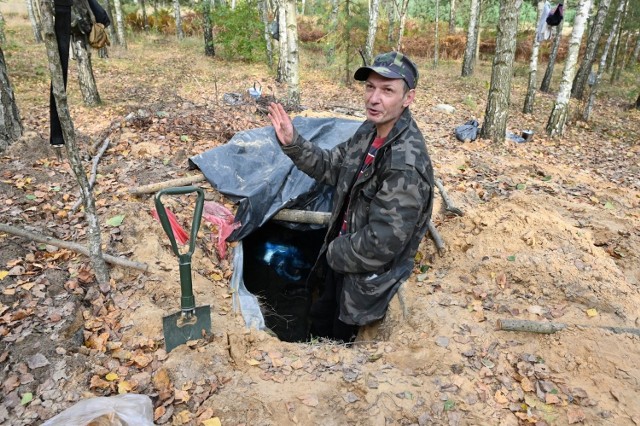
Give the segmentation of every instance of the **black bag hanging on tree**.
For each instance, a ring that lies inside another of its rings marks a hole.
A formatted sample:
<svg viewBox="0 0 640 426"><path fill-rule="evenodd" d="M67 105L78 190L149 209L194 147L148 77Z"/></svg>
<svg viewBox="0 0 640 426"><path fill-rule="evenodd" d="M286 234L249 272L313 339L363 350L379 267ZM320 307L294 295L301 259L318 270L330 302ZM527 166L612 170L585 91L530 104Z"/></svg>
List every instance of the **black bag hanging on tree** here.
<svg viewBox="0 0 640 426"><path fill-rule="evenodd" d="M553 11L549 13L548 18L547 16L546 21L547 25L552 26L558 26L563 19L563 4L559 3Z"/></svg>

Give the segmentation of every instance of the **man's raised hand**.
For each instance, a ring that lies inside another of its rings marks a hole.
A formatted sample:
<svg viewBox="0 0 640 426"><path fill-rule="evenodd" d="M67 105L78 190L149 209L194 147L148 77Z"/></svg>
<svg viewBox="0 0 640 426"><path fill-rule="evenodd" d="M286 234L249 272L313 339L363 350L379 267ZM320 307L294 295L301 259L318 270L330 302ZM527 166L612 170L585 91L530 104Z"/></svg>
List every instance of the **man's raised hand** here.
<svg viewBox="0 0 640 426"><path fill-rule="evenodd" d="M293 141L293 125L290 118L280 103L270 103L268 109L269 111L268 116L271 121L276 133L277 137L281 144L285 145L290 145Z"/></svg>

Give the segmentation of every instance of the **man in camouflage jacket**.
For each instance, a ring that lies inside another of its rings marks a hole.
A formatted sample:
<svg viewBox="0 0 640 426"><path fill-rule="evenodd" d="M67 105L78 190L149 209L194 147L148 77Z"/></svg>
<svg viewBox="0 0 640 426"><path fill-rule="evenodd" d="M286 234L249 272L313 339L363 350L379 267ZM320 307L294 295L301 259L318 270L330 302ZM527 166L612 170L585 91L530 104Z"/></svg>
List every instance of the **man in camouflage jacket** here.
<svg viewBox="0 0 640 426"><path fill-rule="evenodd" d="M351 138L330 150L324 150L304 139L298 134L281 105L271 103L269 115L283 150L300 170L319 181L336 187L329 227L319 258L310 275L310 282L324 282L320 297L311 307L312 335L347 341L353 340L360 326L368 324L383 317L391 300L401 283L410 276L418 246L426 232L432 209L433 193L433 171L423 137L408 109L414 98L418 74L415 64L400 53L392 52L377 56L372 66L357 69L354 78L365 82L365 103L367 119Z"/></svg>

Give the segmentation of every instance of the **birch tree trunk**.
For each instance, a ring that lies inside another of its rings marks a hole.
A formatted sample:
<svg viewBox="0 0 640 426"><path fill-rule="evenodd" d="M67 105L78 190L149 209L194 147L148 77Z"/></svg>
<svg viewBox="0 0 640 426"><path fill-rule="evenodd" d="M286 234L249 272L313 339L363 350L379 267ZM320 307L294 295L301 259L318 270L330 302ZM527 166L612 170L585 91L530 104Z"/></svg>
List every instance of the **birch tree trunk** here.
<svg viewBox="0 0 640 426"><path fill-rule="evenodd" d="M126 49L127 49L127 46L125 34L125 27L123 18L123 14L120 0L113 0L114 10L115 8L116 17L117 37L119 45Z"/></svg>
<svg viewBox="0 0 640 426"><path fill-rule="evenodd" d="M117 24L115 17L115 12L113 2L112 0L104 0L104 7L109 17L109 19L112 24L106 28L110 41L115 45L120 45L120 42L116 28ZM104 50L100 49L100 52Z"/></svg>
<svg viewBox="0 0 640 426"><path fill-rule="evenodd" d="M569 48L568 55L566 59L561 82L556 102L549 118L546 128L546 133L551 137L563 134L568 113L570 93L573 79L575 74L578 55L586 21L591 4L591 0L581 0L577 8L577 12L574 19L573 28L569 44Z"/></svg>
<svg viewBox="0 0 640 426"><path fill-rule="evenodd" d="M331 0L331 4L332 6L330 18L329 29L329 33L333 35L330 39L329 44L327 51L327 63L332 64L335 60L336 33L338 24L339 0Z"/></svg>
<svg viewBox="0 0 640 426"><path fill-rule="evenodd" d="M0 11L0 44L5 44L6 40L5 32L4 31L6 24L4 17Z"/></svg>
<svg viewBox="0 0 640 426"><path fill-rule="evenodd" d="M95 80L92 67L90 50L88 48L87 36L83 35L79 36L72 35L72 46L78 68L78 78L84 104L87 106L93 107L99 105L101 101Z"/></svg>
<svg viewBox="0 0 640 426"><path fill-rule="evenodd" d="M69 111L61 64L54 27L54 6L52 0L43 0L42 26L47 53L53 92L65 142L65 146L69 161L80 187L85 209L85 217L88 227L88 240L91 263L101 291L107 293L110 289L110 281L108 269L102 253L100 228L95 207L95 201L85 172L82 165L75 137L75 133Z"/></svg>
<svg viewBox="0 0 640 426"><path fill-rule="evenodd" d="M0 152L3 152L10 144L21 136L23 130L19 112L11 84L9 78L3 52L0 46Z"/></svg>
<svg viewBox="0 0 640 426"><path fill-rule="evenodd" d="M298 44L297 21L297 13L296 0L286 0L286 7L287 48L286 72L288 87L288 100L290 107L299 108L300 104L299 73L299 57Z"/></svg>
<svg viewBox="0 0 640 426"><path fill-rule="evenodd" d="M277 10L279 30L279 54L277 80L279 82L284 82L288 81L287 70L287 66L286 66L288 55L287 31L286 12L286 4L287 0L277 0Z"/></svg>
<svg viewBox="0 0 640 426"><path fill-rule="evenodd" d="M258 4L260 15L260 17L264 27L264 34L267 56L267 62L270 69L273 67L273 53L272 38L270 33L268 15L269 9L268 11L269 5L267 0L261 0Z"/></svg>
<svg viewBox="0 0 640 426"><path fill-rule="evenodd" d="M408 9L409 0L402 0L402 4L400 10L400 21L399 26L398 37L396 45L396 51L400 52L402 48L402 43Z"/></svg>
<svg viewBox="0 0 640 426"><path fill-rule="evenodd" d="M633 52L631 61L626 65L628 66L633 66L637 63L640 56L640 31L636 31L636 44Z"/></svg>
<svg viewBox="0 0 640 426"><path fill-rule="evenodd" d="M552 49L547 65L540 89L541 92L549 92L550 85L553 74L554 67L558 52L560 43L564 19L563 19L557 27L556 34L553 42Z"/></svg>
<svg viewBox="0 0 640 426"><path fill-rule="evenodd" d="M492 68L492 74L484 120L480 134L480 138L489 139L496 143L503 142L506 134L506 125L507 121L511 86L512 72L516 46L516 37L518 25L519 11L523 0L500 0L500 18L498 22L495 53Z"/></svg>
<svg viewBox="0 0 640 426"><path fill-rule="evenodd" d="M610 79L611 84L613 81L613 73L615 70L615 65L617 60L617 56L624 22L626 17L628 4L628 0L619 0L624 3L624 8L619 27L615 34L615 37L613 42L611 56L610 61L605 72L612 71Z"/></svg>
<svg viewBox="0 0 640 426"><path fill-rule="evenodd" d="M538 59L540 42L538 40L538 36L537 32L534 32L534 38L530 62L530 66L527 92L523 108L523 114L529 114L533 112L533 108L535 101L535 97L537 85L537 77ZM539 0L537 7L537 17L536 22L539 22L544 6L544 0Z"/></svg>
<svg viewBox="0 0 640 426"><path fill-rule="evenodd" d="M635 108L639 110L640 110L640 93L635 103Z"/></svg>
<svg viewBox="0 0 640 426"><path fill-rule="evenodd" d="M476 50L478 31L480 4L480 0L471 0L471 12L469 21L465 51L463 60L461 77L465 77L473 75L476 56Z"/></svg>
<svg viewBox="0 0 640 426"><path fill-rule="evenodd" d="M173 0L174 15L176 28L176 35L178 39L178 40L182 40L184 38L184 34L182 26L181 13L179 0Z"/></svg>
<svg viewBox="0 0 640 426"><path fill-rule="evenodd" d="M589 120L590 115L600 82L606 69L607 58L614 39L621 22L622 17L625 5L625 0L620 0L614 18L611 31L605 44L600 60L597 74L593 85L592 85L588 100L586 103L582 116L585 121Z"/></svg>
<svg viewBox="0 0 640 426"><path fill-rule="evenodd" d="M303 0L301 2L300 15L304 15L305 14L306 2L307 1Z"/></svg>
<svg viewBox="0 0 640 426"><path fill-rule="evenodd" d="M204 48L205 56L214 57L215 55L215 49L213 37L213 25L211 13L211 6L212 0L203 0L202 4L203 24L203 30Z"/></svg>
<svg viewBox="0 0 640 426"><path fill-rule="evenodd" d="M40 29L40 23L37 17L34 6L33 0L25 0L27 8L29 19L31 23L32 29L34 33L35 42L40 43L43 41Z"/></svg>
<svg viewBox="0 0 640 426"><path fill-rule="evenodd" d="M368 65L373 62L373 54L377 29L377 25L379 9L379 0L371 0L369 11L369 25L366 43L365 48L365 57Z"/></svg>
<svg viewBox="0 0 640 426"><path fill-rule="evenodd" d="M618 62L618 65L614 67L614 70L612 74L612 81L619 81L621 72L626 66L627 52L629 48L630 38L631 32L627 30L627 35L625 39L625 43L623 48L620 54L620 58Z"/></svg>
<svg viewBox="0 0 640 426"><path fill-rule="evenodd" d="M392 43L395 36L395 28L397 13L396 0L388 0L387 7L387 13L389 25L387 37L387 42ZM333 0L331 1L337 1Z"/></svg>
<svg viewBox="0 0 640 426"><path fill-rule="evenodd" d="M438 66L438 62L439 40L439 30L438 32L439 26L439 0L435 0L435 23L434 46L434 57L433 64L434 68Z"/></svg>
<svg viewBox="0 0 640 426"><path fill-rule="evenodd" d="M450 0L449 26L448 29L449 34L454 34L455 32L455 10L456 5L455 0Z"/></svg>
<svg viewBox="0 0 640 426"><path fill-rule="evenodd" d="M606 18L609 8L611 0L600 0L598 11L593 21L589 35L584 56L573 83L571 96L578 99L583 99L584 91L593 64L602 34Z"/></svg>

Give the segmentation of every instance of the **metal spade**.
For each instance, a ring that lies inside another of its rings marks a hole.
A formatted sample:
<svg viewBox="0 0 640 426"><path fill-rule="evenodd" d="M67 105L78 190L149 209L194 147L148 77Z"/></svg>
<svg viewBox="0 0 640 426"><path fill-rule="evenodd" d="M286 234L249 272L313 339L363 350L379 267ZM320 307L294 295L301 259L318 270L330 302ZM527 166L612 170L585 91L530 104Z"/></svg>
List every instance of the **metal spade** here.
<svg viewBox="0 0 640 426"><path fill-rule="evenodd" d="M211 314L209 305L196 307L192 287L191 258L194 251L196 238L201 220L204 202L204 193L201 188L192 186L163 189L155 195L156 210L163 228L169 237L173 251L178 256L179 262L181 293L181 311L168 316L163 317L163 328L166 351L168 352L190 340L200 339L207 333L211 333ZM195 209L190 234L188 252L181 254L177 246L170 222L161 199L162 195L177 195L186 194L196 192L197 196Z"/></svg>

